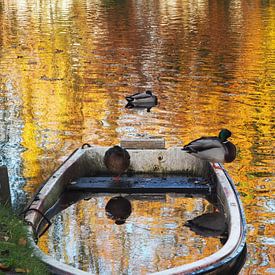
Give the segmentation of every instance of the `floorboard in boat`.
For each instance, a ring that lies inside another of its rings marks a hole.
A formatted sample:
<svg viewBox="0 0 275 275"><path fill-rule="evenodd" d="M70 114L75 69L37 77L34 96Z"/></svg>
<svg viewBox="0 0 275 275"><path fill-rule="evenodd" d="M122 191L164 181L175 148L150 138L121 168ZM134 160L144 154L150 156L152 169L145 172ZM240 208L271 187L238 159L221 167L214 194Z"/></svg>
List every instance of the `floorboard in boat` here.
<svg viewBox="0 0 275 275"><path fill-rule="evenodd" d="M171 192L175 193L206 194L210 194L211 189L210 185L206 180L201 178L179 177L157 177L153 178L133 177L123 177L117 182L110 177L84 177L80 178L71 184L67 186L67 190L74 191L87 191L97 193L127 193L131 194L136 193L167 193Z"/></svg>

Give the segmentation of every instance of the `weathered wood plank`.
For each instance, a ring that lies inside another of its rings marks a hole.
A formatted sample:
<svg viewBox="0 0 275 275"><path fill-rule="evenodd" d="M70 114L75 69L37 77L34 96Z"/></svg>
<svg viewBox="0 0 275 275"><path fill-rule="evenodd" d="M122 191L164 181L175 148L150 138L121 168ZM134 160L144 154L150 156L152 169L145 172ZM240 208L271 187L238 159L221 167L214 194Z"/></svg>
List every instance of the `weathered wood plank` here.
<svg viewBox="0 0 275 275"><path fill-rule="evenodd" d="M149 137L151 138L136 138L122 139L120 143L120 144L123 148L132 149L165 149L165 139L163 138Z"/></svg>
<svg viewBox="0 0 275 275"><path fill-rule="evenodd" d="M211 189L210 184L207 183L205 179L200 178L178 177L147 178L137 177L132 177L122 178L120 182L116 182L110 177L88 177L86 178L80 178L75 182L67 186L67 190L80 191L87 191L97 193L126 193L130 194L139 193L177 193L200 194L210 194Z"/></svg>

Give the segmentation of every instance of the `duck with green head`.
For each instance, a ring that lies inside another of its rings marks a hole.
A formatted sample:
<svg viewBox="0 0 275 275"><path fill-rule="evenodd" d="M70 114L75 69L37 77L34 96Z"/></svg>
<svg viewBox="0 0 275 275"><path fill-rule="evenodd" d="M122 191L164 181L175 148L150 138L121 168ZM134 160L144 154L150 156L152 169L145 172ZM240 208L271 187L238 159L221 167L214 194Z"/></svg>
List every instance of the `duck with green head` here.
<svg viewBox="0 0 275 275"><path fill-rule="evenodd" d="M227 140L231 136L231 132L227 129L222 129L220 132L218 137L202 137L193 141L188 144L184 146L182 150L201 159L203 159L213 163L217 162L224 163L228 163L233 161L236 157L236 148L234 144ZM213 166L217 168L219 167Z"/></svg>

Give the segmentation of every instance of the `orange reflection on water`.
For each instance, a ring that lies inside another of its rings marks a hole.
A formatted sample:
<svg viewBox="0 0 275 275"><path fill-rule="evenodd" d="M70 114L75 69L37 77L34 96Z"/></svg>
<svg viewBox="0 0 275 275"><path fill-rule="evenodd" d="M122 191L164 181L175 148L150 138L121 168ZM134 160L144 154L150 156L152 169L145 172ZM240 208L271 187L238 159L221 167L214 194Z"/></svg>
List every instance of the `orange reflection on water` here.
<svg viewBox="0 0 275 275"><path fill-rule="evenodd" d="M269 1L191 1L187 0L150 2L146 1L96 1L64 0L53 3L20 0L14 1L3 1L0 6L0 81L2 118L4 126L3 142L13 148L23 148L18 164L20 176L26 180L24 190L31 195L58 165L61 158L85 142L108 146L119 143L121 137L148 134L165 137L167 146L180 145L204 135L215 135L225 126L233 132L232 141L238 146L238 157L233 163L225 165L240 191L245 208L248 225L248 249L251 257L242 273L248 275L251 269L263 274L274 263L272 241L275 232L272 226L274 211L274 143L273 118L275 65L274 60L274 4ZM159 99L159 105L148 113L144 110L126 110L124 96L151 88ZM22 127L14 128L16 118ZM15 142L8 135L20 137Z"/></svg>
<svg viewBox="0 0 275 275"><path fill-rule="evenodd" d="M190 262L211 254L222 246L218 238L208 238L204 239L192 232L184 225L187 220L197 216L205 211L209 211L209 203L202 199L177 198L166 196L166 200L162 199L154 201L151 197L144 201L131 199L132 213L124 225L117 226L113 221L108 219L105 213L105 206L110 197L94 197L87 201L82 201L70 207L57 217L49 232L52 242L49 252L48 243L48 236L42 237L38 243L41 248L56 258L93 273L110 273L119 274L132 272L140 274L162 270Z"/></svg>

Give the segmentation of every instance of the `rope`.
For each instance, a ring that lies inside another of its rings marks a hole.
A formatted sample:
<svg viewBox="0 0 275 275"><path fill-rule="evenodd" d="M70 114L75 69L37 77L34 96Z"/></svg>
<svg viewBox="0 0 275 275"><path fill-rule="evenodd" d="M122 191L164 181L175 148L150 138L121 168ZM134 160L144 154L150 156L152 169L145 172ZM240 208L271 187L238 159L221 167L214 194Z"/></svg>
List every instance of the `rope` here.
<svg viewBox="0 0 275 275"><path fill-rule="evenodd" d="M81 148L81 149L85 149L87 147L91 147L91 145L87 143L84 143Z"/></svg>
<svg viewBox="0 0 275 275"><path fill-rule="evenodd" d="M31 222L24 220L27 222L27 224L31 226L33 230L33 232L36 238L36 240L44 234L46 234L45 233L51 225L52 224L51 221L47 218L45 214L44 214L39 210L35 208L29 208L25 210L20 214L24 214L24 218L25 220L26 215L26 213L30 211L34 211L38 213L42 216L43 219L41 220L40 221L36 228L35 227ZM42 232L38 236L37 228L39 228L44 218L45 221L46 219L47 225Z"/></svg>

